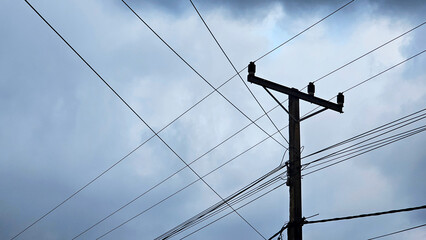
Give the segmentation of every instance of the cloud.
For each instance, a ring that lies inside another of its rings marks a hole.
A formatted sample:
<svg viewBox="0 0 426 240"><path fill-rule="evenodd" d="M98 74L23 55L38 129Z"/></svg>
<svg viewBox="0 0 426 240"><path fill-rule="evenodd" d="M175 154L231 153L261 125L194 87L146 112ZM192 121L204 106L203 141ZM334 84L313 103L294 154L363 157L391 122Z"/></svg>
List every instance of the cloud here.
<svg viewBox="0 0 426 240"><path fill-rule="evenodd" d="M284 8L286 13L292 16L296 16L299 14L308 14L317 11L334 9L350 1L328 0L322 0L318 1L312 0L299 1L295 0L269 0L265 1L253 0L243 0L229 1L225 0L211 1L200 0L198 1L193 1L195 5L206 11L217 9L225 10L229 16L238 17L242 17L247 20L252 19L261 19L267 16L271 9L280 6ZM352 3L357 9L366 9L360 6L370 5L374 8L372 14L385 15L383 16L392 17L396 14L401 18L415 19L421 17L426 7L421 0L409 0L405 1L391 0L381 0L377 1L365 0L359 0ZM156 2L146 1L128 1L129 5L133 6L137 6L143 9L148 9L152 8L176 14L186 14L192 11L192 7L189 1L179 1L161 0Z"/></svg>
<svg viewBox="0 0 426 240"><path fill-rule="evenodd" d="M124 156L152 134L23 2L4 1L0 4L3 36L0 58L0 123L3 127L0 133L0 190L5 193L0 201L0 237L9 238ZM35 6L152 127L157 131L211 91L210 87L187 67L118 1L77 1L66 3L38 1ZM424 197L424 138L422 134L304 178L303 187L304 216L320 213L321 218L418 205ZM400 3L391 1L385 7L381 1L375 6L358 4L358 9L350 9L327 22L322 23L257 63L259 75L286 85L298 88L368 51L412 27L412 19L407 20L403 13L417 4L410 0L405 7L397 8ZM22 239L47 239L70 238L140 194L185 165L157 138L155 138L74 198L22 235ZM304 153L311 152L422 108L426 99L424 81L423 55L347 93L344 114L325 112L302 123L302 143L305 147ZM289 0L287 5L279 2L223 1L213 3L199 2L202 13L231 59L239 69L324 15L311 8L332 9L341 3L336 1L306 1L302 4ZM137 9L152 27L211 83L218 86L235 74L190 6L180 1L156 2L141 2ZM247 119L216 93L159 134L186 162L190 162L249 123ZM208 187L199 182L113 232L109 237L126 239L155 237L220 200ZM385 69L422 50L424 30L420 29L317 83L317 96L327 98ZM227 196L279 164L284 150L276 143L268 140L207 177L206 181L223 196ZM356 222L305 227L305 235L327 240L331 231L337 239L351 235L354 239L371 237L425 221L423 214L402 215ZM268 236L277 231L288 217L288 188L282 188L241 210L241 214ZM135 202L86 234L86 238L95 238L196 179L196 175L187 169L164 184ZM192 165L202 176L267 136L254 125L242 132ZM194 235L194 239L219 239L252 238L256 235L237 215L232 215ZM236 77L219 90L253 120L263 113L241 81ZM260 87L248 85L267 110L276 105ZM269 114L280 127L287 125L287 115L279 108ZM245 21L238 12L248 13L254 9L261 12L255 21ZM258 124L270 133L275 130L265 117ZM311 110L312 104L301 104L302 113ZM289 11L306 13L297 17L289 16ZM366 12L354 19L353 14L361 9ZM401 13L389 15L387 9Z"/></svg>

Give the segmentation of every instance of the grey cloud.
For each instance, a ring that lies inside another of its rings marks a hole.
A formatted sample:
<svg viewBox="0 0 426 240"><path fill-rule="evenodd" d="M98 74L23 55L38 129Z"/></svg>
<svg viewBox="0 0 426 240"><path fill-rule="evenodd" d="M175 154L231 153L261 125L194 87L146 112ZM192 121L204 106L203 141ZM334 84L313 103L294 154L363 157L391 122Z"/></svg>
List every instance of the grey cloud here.
<svg viewBox="0 0 426 240"><path fill-rule="evenodd" d="M334 0L306 0L302 1L296 0L268 0L264 1L260 0L234 0L236 1L220 0L215 1L203 0L199 1L194 0L195 5L205 9L214 9L221 8L227 10L230 16L249 18L258 17L267 15L267 11L271 5L280 4L289 15L304 13L314 12L324 8L333 9L350 1ZM358 0L351 4L354 5L363 5L368 4L375 7L374 12L377 14L392 16L396 14L400 17L410 18L423 16L426 9L426 4L421 0L408 0L404 1L396 0ZM174 1L170 0L150 1L140 1L133 0L128 1L130 5L157 8L168 11L172 13L180 14L193 10L189 2L190 1Z"/></svg>

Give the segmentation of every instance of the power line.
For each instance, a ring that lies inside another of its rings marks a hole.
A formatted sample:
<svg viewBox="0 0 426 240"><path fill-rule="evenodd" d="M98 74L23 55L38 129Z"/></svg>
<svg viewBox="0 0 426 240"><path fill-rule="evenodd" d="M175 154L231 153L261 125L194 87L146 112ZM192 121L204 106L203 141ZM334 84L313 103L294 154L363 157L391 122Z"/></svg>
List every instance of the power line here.
<svg viewBox="0 0 426 240"><path fill-rule="evenodd" d="M58 204L31 224L20 233L16 237L24 232L61 206L102 176L121 162L137 150L144 145L158 134L164 130L203 101L215 92L214 90L208 94L201 99L178 116L166 125L160 130L155 134L150 137L127 154L90 181L85 185L72 194L67 198ZM213 150L239 133L254 123L252 122L247 125L211 149L201 156L200 158ZM158 186L169 179L176 174L187 167L184 167L179 170L162 181L153 187ZM45 21L53 30L54 32L58 34L63 41L67 43L67 45L73 49L65 40L50 24ZM225 85L238 74L236 74L221 84L217 89L219 89ZM297 35L288 40L284 43L270 52L274 51L286 43L290 42L292 40L302 33L302 32ZM255 122L264 116L264 114L254 120ZM267 111L268 113L275 109L277 106ZM264 55L256 60L257 61L269 54ZM240 73L248 67L246 67L241 70L238 73ZM81 57L75 50L74 52L81 58ZM43 20L44 18L38 14ZM313 26L303 31L304 32ZM35 9L30 5L31 8ZM147 190L149 191L153 189Z"/></svg>
<svg viewBox="0 0 426 240"><path fill-rule="evenodd" d="M228 215L233 212L230 212L224 216L212 222L190 234L184 237L185 238L190 235L208 226ZM375 213L371 216L375 215L379 215L391 213L404 211L408 211L412 208L408 209L400 210L395 210L389 211L385 213ZM358 155L350 157L351 158L346 159L347 160L355 157L360 155L362 154L358 154ZM344 217L347 218L354 218L354 216L349 216L351 217ZM314 223L317 221L312 221L308 223ZM303 176L311 174L309 173L307 174L306 174ZM272 238L276 236L278 235L274 235ZM324 220L319 220L322 221L326 221ZM250 201L251 202L255 200ZM284 227L283 231L285 229ZM366 152L362 153L363 154ZM363 216L365 215L360 215ZM278 234L280 233L279 231ZM424 130L426 130L425 128ZM318 171L317 169L316 171ZM327 221L329 221L328 219Z"/></svg>
<svg viewBox="0 0 426 240"><path fill-rule="evenodd" d="M368 217L384 215L398 213L402 212L406 212L424 209L426 208L426 204L421 206L409 208L399 209L391 210L383 212L379 212L364 214L350 216L333 218L329 219L316 220L312 221L305 221L304 224L322 223L327 222L335 221L348 220L352 219Z"/></svg>
<svg viewBox="0 0 426 240"><path fill-rule="evenodd" d="M281 136L287 143L288 144L289 143L282 133L281 133L276 125L267 113L259 101L251 90L241 76L239 72L234 65L217 39L209 27L199 11L191 0L189 0L194 9L195 10L207 29L214 40L234 70L239 77L242 82L248 90L249 91L251 95L260 107L264 113Z"/></svg>
<svg viewBox="0 0 426 240"><path fill-rule="evenodd" d="M340 7L334 11L318 21L308 27L291 38L284 42L279 45L265 54L253 61L254 62L256 62L273 52L297 37L310 29L316 25L320 23L329 17L333 15L347 6L355 1L356 0L351 0L353 1L350 1L344 5Z"/></svg>
<svg viewBox="0 0 426 240"><path fill-rule="evenodd" d="M185 224L181 224L187 227L189 225ZM406 132L410 132L411 131L412 133L412 130ZM330 158L330 156L327 157ZM326 158L321 158L324 159ZM412 124L411 122L410 124ZM425 130L424 128L423 130ZM331 154L331 156L332 156L332 155Z"/></svg>
<svg viewBox="0 0 426 240"><path fill-rule="evenodd" d="M155 239L166 239L184 230L193 225L198 223L199 220L207 215L212 212L217 210L220 207L224 206L224 202L218 202L212 206L192 217L175 227L163 234ZM255 186L265 180L269 177L281 170L285 166L278 166L266 174L247 185L243 188L226 198L226 202L230 203L232 201L239 196L246 192L251 188ZM277 180L279 178L273 178L269 181Z"/></svg>
<svg viewBox="0 0 426 240"><path fill-rule="evenodd" d="M268 240L272 240L274 238L279 235L281 236L283 231L288 228L288 223L287 223L279 230L281 231L279 231L269 238Z"/></svg>
<svg viewBox="0 0 426 240"><path fill-rule="evenodd" d="M359 152L363 152L361 154L369 152L370 150L374 150L385 146L403 139L417 134L422 132L426 130L426 125L421 126L421 127L409 130L405 132L394 135L362 146L354 148L350 150L342 152L336 152L325 157L315 160L304 165L306 170L312 168L322 165L326 163L338 160L347 156L349 156ZM322 161L322 162L312 166L308 167L309 165L318 161ZM333 158L332 157L336 155L340 155L343 154L342 156L337 157ZM331 157L332 159L325 161L324 160Z"/></svg>
<svg viewBox="0 0 426 240"><path fill-rule="evenodd" d="M134 109L116 92L88 62L61 36L56 30L27 0L24 0L38 16L53 30L80 59L95 73L98 77L127 107L147 126L163 143L167 148L187 166L197 177L201 179L205 185L209 187L219 198L224 199L203 179L202 179L200 175L182 159L182 157L163 140ZM34 222L12 238L13 239L17 237L39 221L47 215L44 215L35 222ZM258 231L238 213L236 212L242 219L256 231ZM102 237L116 229L116 228L111 230L107 233L100 237ZM263 236L258 232L263 238Z"/></svg>
<svg viewBox="0 0 426 240"><path fill-rule="evenodd" d="M254 121L240 109L226 97L216 88L205 78L191 65L179 54L161 37L158 33L147 24L147 22L142 19L124 0L121 0L130 11L148 28L152 33L156 35L158 39L162 41L176 56L180 59L197 75L205 82L216 92L232 106L246 118L256 126L262 131L269 136L270 136L280 145L285 148L287 148L274 138Z"/></svg>
<svg viewBox="0 0 426 240"><path fill-rule="evenodd" d="M261 195L252 200L237 208L235 209L238 210L250 204L255 201L256 201L262 197L283 186L284 186L284 183L283 183L279 185ZM231 214L232 212L232 211L228 213L215 220L200 228L181 238L181 240L186 238L195 233L218 221Z"/></svg>
<svg viewBox="0 0 426 240"><path fill-rule="evenodd" d="M169 179L176 174L182 170L186 168L187 167L184 167L174 174L170 175L170 176L159 183L155 185L148 190L139 195L119 208L86 229L82 232L75 236L73 239L75 239L79 237L93 228L112 216L126 207L158 186L162 183ZM263 140L257 143L249 148L238 154L234 157L220 165L206 174L201 177L204 178L228 164L244 154L250 150L256 147L265 141L269 139L269 137L265 137ZM151 209L155 207L187 188L199 181L201 179L197 179L164 198L156 203L147 208L141 212L137 215L138 217L146 212Z"/></svg>
<svg viewBox="0 0 426 240"><path fill-rule="evenodd" d="M403 133L410 132L411 132L411 135L414 135L420 132L412 132L412 130L410 130ZM271 239L276 236L282 232L283 231L280 231L272 237L269 239ZM422 126L423 130L422 131L426 130L425 126ZM350 141L354 141L354 139L357 139L353 137L351 138L350 139L353 139ZM196 230L198 231L207 226L206 224L206 226L202 227L203 228ZM409 136L407 135L408 136L403 136L404 138ZM356 157L356 156L352 156L351 158ZM411 114L407 116L412 116L412 114ZM350 142L349 139L348 140L345 141ZM395 122L396 121L392 121L391 123ZM362 154L358 154L357 157L358 156ZM306 175L310 174L309 172L308 174L304 174ZM399 119L403 119L405 118L401 118ZM402 139L398 139L396 140L400 140ZM211 223L207 225L209 225L213 223ZM286 228L281 229L283 230ZM387 144L389 144L388 142ZM325 149L327 149L326 147ZM187 236L189 236L188 234Z"/></svg>
<svg viewBox="0 0 426 240"><path fill-rule="evenodd" d="M406 124L405 121L398 123L399 124L405 123L405 124L396 127L390 130L386 131L385 130L389 129L389 128L393 127L392 125L385 128L380 131L384 131L385 131L375 136L369 138L352 145L344 148L332 153L318 159L302 165L306 167L313 163L320 161L324 159L332 157L352 151L360 148L364 148L366 146L371 145L394 138L395 136L399 136L405 133L401 133L388 137L382 139L374 142L359 146L358 145L387 134L409 125L417 122L425 118L426 118L425 114L422 115L418 116L419 118L411 121L407 123ZM417 130L423 127L422 125L422 127L410 130L409 131ZM368 134L363 136L364 138L372 134ZM349 142L354 141L358 139L353 139ZM332 148L333 147L328 147L327 150ZM348 141L344 144L349 143Z"/></svg>
<svg viewBox="0 0 426 240"><path fill-rule="evenodd" d="M377 74L357 84L343 91L342 93L344 93L350 90L359 86L360 85L364 84L364 83L369 81L377 76L382 74L404 63L424 53L426 50L424 50L402 61L397 64L393 65L393 66L388 68Z"/></svg>
<svg viewBox="0 0 426 240"><path fill-rule="evenodd" d="M386 69L378 73L359 83L350 87L342 92L343 93L345 93L369 81L370 81L375 78L392 69L402 64L403 64L412 59L419 56L425 52L426 50L422 50L424 51L419 52L416 54ZM307 113L306 114L306 115L313 112L319 108L318 106ZM330 101L336 98L337 96L336 94L335 96L329 99L329 101Z"/></svg>
<svg viewBox="0 0 426 240"><path fill-rule="evenodd" d="M90 181L85 185L72 194L67 198L35 221L26 228L15 237L21 234L41 220L61 206L80 192L118 164L154 137L157 135L155 134L149 138L127 154L100 174ZM176 121L212 94L215 92L212 91L177 117L175 119L165 126L159 131L156 133L158 134ZM250 123L245 127L229 137L224 141L217 145L213 148L209 150L206 154L222 144L237 134L242 131L253 123ZM383 46L410 32L424 24L424 23L406 32L382 45ZM290 41L313 26L311 26L282 44L279 47ZM237 75L237 73L230 78L219 86L218 89L222 87ZM56 31L57 30L53 29L61 38L62 40L66 42L69 47L74 50ZM278 47L261 57L256 60L257 61L267 55L271 52L277 49ZM157 186L164 182L173 176L169 176L169 177L160 182ZM268 111L268 113L275 109L278 105ZM246 67L239 71L239 74L246 69ZM265 115L264 114L255 120L256 121ZM48 22L47 24L52 28ZM78 53L75 53L80 57ZM185 166L182 170L186 168ZM35 10L32 6L33 10ZM42 19L42 17L38 14Z"/></svg>
<svg viewBox="0 0 426 240"><path fill-rule="evenodd" d="M158 184L154 186L154 188L161 184L172 177L174 174L177 174L177 172L175 173L164 180L162 181ZM343 143L339 143L332 146L331 146L328 148L321 150L319 151L321 152L330 149L330 147L335 147L340 145ZM372 77L368 78L368 80L370 80L382 74L387 71L382 71L381 73L377 74ZM348 157L348 158L341 161L339 161L339 163L350 159L357 156L364 154L365 153L362 153L352 157ZM355 140L359 138L359 135L354 137L353 136L352 140ZM396 64L399 65L402 63L406 62L406 60L403 61L403 62ZM268 138L270 137L267 137L260 142L262 142ZM349 91L355 88L353 87L350 89L346 91ZM315 172L316 172L316 170L314 171L307 174L307 175L312 173ZM354 85L357 87L361 85L359 84ZM325 167L326 168L333 165L335 165L334 164L330 165ZM178 172L184 169L183 167L182 169L178 170ZM419 112L423 111L425 109L418 111ZM141 195L143 195L148 192L145 192ZM364 80L363 83L368 82ZM348 140L346 140L343 142L348 142ZM279 132L275 132L273 135ZM152 187L151 189L147 191L149 191L153 189ZM132 202L137 199L135 199L130 202ZM373 151L371 150L370 150L366 152ZM393 68L392 66L389 70ZM408 116L412 116L412 114L411 114ZM285 127L281 129L282 131ZM306 116L309 112L306 114L305 114ZM392 123L396 121L396 120L392 122ZM409 58L412 59L413 57ZM322 162L320 165L323 164ZM248 126L247 124L246 128ZM260 143L259 141L258 145ZM306 157L305 155L304 159ZM193 163L195 161L194 159ZM190 165L192 163L191 161ZM141 196L137 197L138 198ZM128 205L127 203L126 206Z"/></svg>
<svg viewBox="0 0 426 240"><path fill-rule="evenodd" d="M419 226L412 227L397 231L387 234L382 235L375 237L367 239L370 240L381 238L388 236L394 235L399 233L415 229L420 228L426 226L426 224L421 224L423 225L417 225Z"/></svg>
<svg viewBox="0 0 426 240"><path fill-rule="evenodd" d="M307 155L302 158L307 158L325 151L345 144L352 141L357 140L366 136L368 136L381 131L400 124L414 119L418 117L418 116L405 120L404 119L411 117L422 112L426 111L426 108L424 108L420 110L402 117L392 121L379 126L375 128L362 133L348 139L340 142L331 146ZM423 116L424 114L420 115Z"/></svg>
<svg viewBox="0 0 426 240"><path fill-rule="evenodd" d="M359 156L377 149L402 140L406 138L420 133L426 130L424 127L420 130L404 135L397 138L374 147L374 148L369 149L357 154L343 159L328 165L312 171L303 175L304 176L311 174L315 172L319 171L337 164L351 159L355 157ZM347 155L345 155L332 160L331 161L335 161L342 158L346 156ZM327 162L329 162L330 161L326 161L326 162L320 163L315 166L321 165Z"/></svg>
<svg viewBox="0 0 426 240"><path fill-rule="evenodd" d="M350 61L338 68L332 71L313 81L313 83L317 82L340 70L341 69L355 62L364 57L381 48L394 41L411 32L424 25L426 22L424 22L407 31L388 41L375 48L364 54Z"/></svg>
<svg viewBox="0 0 426 240"><path fill-rule="evenodd" d="M159 237L155 239L166 239L170 237L174 236L184 231L188 230L198 224L208 220L209 219L213 217L226 210L227 208L226 206L222 206L210 212L196 220L190 223L190 225L186 226L182 226L182 228L174 230L174 231L168 234L166 238L163 238ZM253 190L251 190L245 194L239 197L232 201L232 205L234 205L243 201L254 195L267 188L280 181L283 181L278 177L277 177L258 187L257 187Z"/></svg>

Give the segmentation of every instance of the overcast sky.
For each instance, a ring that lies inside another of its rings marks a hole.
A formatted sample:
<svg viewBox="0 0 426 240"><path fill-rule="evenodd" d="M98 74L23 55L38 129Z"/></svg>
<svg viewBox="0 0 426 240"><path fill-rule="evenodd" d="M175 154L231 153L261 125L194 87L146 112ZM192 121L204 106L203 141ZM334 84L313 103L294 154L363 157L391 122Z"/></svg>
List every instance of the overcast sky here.
<svg viewBox="0 0 426 240"><path fill-rule="evenodd" d="M152 136L152 132L120 100L34 12L24 1L2 0L0 6L0 239L10 239ZM31 3L154 130L158 131L213 90L176 56L119 0L66 1L32 0ZM287 86L299 88L424 22L426 9L424 1L380 1L358 0L257 62L256 75ZM425 205L426 195L426 136L424 132L302 178L303 216L318 214L313 220ZM71 239L185 165L155 136L144 145L89 186L20 235L17 239ZM426 56L421 54L407 62L345 93L344 114L326 111L301 123L302 156L424 108L426 104ZM346 3L338 0L322 1L221 1L194 0L198 9L238 70ZM234 71L188 1L129 1L128 4L171 46L209 82L216 88L234 75ZM161 138L184 160L189 163L251 122L220 95L214 93L159 134ZM202 182L198 182L107 235L102 239L153 239L220 200L218 196ZM327 99L412 56L425 50L426 30L424 25L316 83L316 96ZM222 197L226 197L279 165L284 151L282 146L269 139L207 177L205 181ZM308 225L303 226L304 239L365 239L426 223L426 211L421 211L347 221ZM240 210L240 214L268 239L288 221L288 190L285 185ZM80 239L94 239L198 178L194 173L186 169L84 234ZM205 174L267 137L258 127L252 125L190 166L200 175ZM187 239L263 239L234 213ZM220 92L251 119L256 119L264 113L237 76L220 88ZM265 109L272 109L276 104L260 86L248 85ZM426 239L426 228L421 228L386 239ZM288 124L288 116L282 109L277 108L269 115L280 129ZM257 124L270 134L276 131L267 118L261 118ZM399 132L426 125L423 120L403 128ZM301 102L301 115L311 110L313 105ZM177 239L204 225L207 221L176 237ZM273 135L282 145L288 145L279 135ZM274 93L281 101L287 99L283 94ZM288 136L287 127L282 134ZM241 75L246 80L247 71Z"/></svg>

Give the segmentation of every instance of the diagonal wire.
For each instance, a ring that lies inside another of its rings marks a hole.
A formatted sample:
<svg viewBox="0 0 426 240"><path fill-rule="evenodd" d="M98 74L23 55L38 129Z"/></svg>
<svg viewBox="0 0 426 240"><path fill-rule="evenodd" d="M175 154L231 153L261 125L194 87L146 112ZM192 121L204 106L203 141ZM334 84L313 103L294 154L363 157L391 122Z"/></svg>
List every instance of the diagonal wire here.
<svg viewBox="0 0 426 240"><path fill-rule="evenodd" d="M344 220L362 217L376 216L386 214L408 211L417 210L426 208L426 206L419 206L421 207L403 209L387 211L388 212L382 212L369 214L365 214L340 218L327 219L323 220L315 221L308 221L305 223L313 223L326 222L331 221ZM231 212L227 214L204 226L189 234L182 238L181 239L185 238L201 230L228 215L233 212ZM276 236L280 234L281 231L285 229L285 226L284 229L283 229L269 239L271 239ZM418 133L411 134L414 135L419 133L421 132L416 132ZM309 173L304 175L304 176L309 174L311 173ZM404 139L402 138L397 141ZM255 200L257 199L250 201L251 202ZM367 152L362 153L363 154ZM352 158L356 156L351 157ZM361 154L357 155L358 156Z"/></svg>
<svg viewBox="0 0 426 240"><path fill-rule="evenodd" d="M371 143L364 145L359 146L358 145L387 134L414 123L424 119L426 116L419 116L420 118L407 123L384 132L377 135L364 140L352 145L339 150L333 153L327 155L316 160L302 165L302 167L306 168L308 166L313 163L321 161L324 159L349 152L354 151L352 150L362 148ZM383 139L388 139L393 137L395 136L391 136ZM352 141L356 140L357 139L353 139Z"/></svg>
<svg viewBox="0 0 426 240"><path fill-rule="evenodd" d="M156 35L158 39L162 41L176 56L180 59L197 75L205 82L216 92L246 118L256 126L262 131L269 136L272 136L256 123L247 115L233 103L226 97L216 88L205 78L191 65L179 54L166 42L163 38L142 19L124 0L121 0L130 11L154 34ZM274 138L272 137L278 144L285 148L287 148Z"/></svg>
<svg viewBox="0 0 426 240"><path fill-rule="evenodd" d="M401 34L390 40L373 49L366 53L350 61L336 69L332 71L313 81L313 83L317 82L340 70L341 69L351 64L368 55L375 51L392 42L409 33L424 25L426 22L422 22L422 23Z"/></svg>
<svg viewBox="0 0 426 240"><path fill-rule="evenodd" d="M426 224L422 224L420 225L408 228L401 230L386 234L371 238L367 239L370 240L377 239L393 235L403 232L419 228L424 227L426 226Z"/></svg>
<svg viewBox="0 0 426 240"><path fill-rule="evenodd" d="M185 230L189 226L200 220L200 218L202 218L207 214L223 206L225 207L227 206L224 206L223 202L218 202L211 207L194 216L182 223L163 234L155 239L165 239L170 237L174 235L178 232ZM242 194L244 194L250 189L271 176L283 168L285 167L283 166L279 166L265 174L248 185L247 185L238 191L226 198L226 203L227 201L230 205L238 197ZM279 178L280 177L276 177L272 180L278 180Z"/></svg>
<svg viewBox="0 0 426 240"><path fill-rule="evenodd" d="M39 218L18 234L18 235L24 232L31 227L51 213L61 206L80 192L90 185L99 178L129 156L134 152L141 147L147 142L157 135L154 134L123 157L86 184L57 205L45 214ZM318 81L348 65L378 49L407 34L412 31L418 28L424 24L424 21L423 23L398 36L382 45L350 62L338 68L318 79L314 81ZM207 98L215 92L214 90L208 94L177 117L165 126L159 131L156 133L158 134L168 127ZM267 54L264 55L256 60L257 61L261 59L270 53L278 49L278 48L292 40L308 29L306 29L295 36L281 44L277 47L272 50ZM208 151L206 154L225 142L242 131L253 123L249 123L249 124L235 133L225 140ZM234 78L238 74L235 74L220 85L217 89L221 88ZM171 176L170 176L153 187L156 187L179 172L176 172ZM278 105L268 111L268 113L274 110ZM244 67L244 68L238 72L240 73L248 67ZM264 114L255 120L256 121L265 115ZM313 25L308 28L310 28L317 24L318 22ZM178 171L184 170L185 167Z"/></svg>
<svg viewBox="0 0 426 240"><path fill-rule="evenodd" d="M404 60L374 75L357 84L350 87L342 92L343 93L345 93L371 80L385 73L402 64L403 64L412 59L419 56L425 52L426 50L422 50L424 51L418 52L417 54L410 56L412 57L407 58ZM305 116L313 112L319 108L321 107L319 106L312 109L312 110L305 114ZM336 98L337 96L336 94L335 96L329 99L328 101L330 101Z"/></svg>
<svg viewBox="0 0 426 240"><path fill-rule="evenodd" d="M256 62L260 60L278 49L289 42L297 37L310 29L323 21L329 17L333 15L347 6L355 1L356 0L353 0L348 2L334 11L323 18L319 20L305 29L294 36L286 41L282 43L265 54L253 61Z"/></svg>
<svg viewBox="0 0 426 240"><path fill-rule="evenodd" d="M181 156L162 139L134 109L122 98L96 70L79 54L56 30L27 0L24 0L38 16L58 35L68 46L86 65L90 68L107 87L127 106L146 126L157 136L159 140L161 140L166 147L177 157L199 178L200 178L203 183L207 186L222 200L225 200L203 179L202 179L200 175L191 167L185 162ZM13 239L17 237L22 233L35 224L36 222L29 226L12 238ZM240 214L236 212L247 224L251 226L251 224L246 221ZM116 229L116 228L103 235L102 237ZM259 232L258 233L265 239Z"/></svg>
<svg viewBox="0 0 426 240"><path fill-rule="evenodd" d="M248 86L246 82L244 81L239 72L234 65L217 39L211 30L199 11L196 7L192 0L189 0L191 4L204 24L207 29L214 40L234 70L250 93L251 95L260 107L264 113L273 125L274 126L277 131L279 129L278 128L259 101ZM279 131L280 134L283 139L289 144L288 140L284 137L282 133Z"/></svg>
<svg viewBox="0 0 426 240"><path fill-rule="evenodd" d="M362 133L348 139L340 142L331 146L320 150L309 154L304 156L303 157L303 158L307 158L313 155L315 155L328 150L345 144L362 138L379 132L392 127L397 126L401 124L423 116L426 115L426 113L423 113L422 112L426 111L426 107L422 109L392 121L379 126L375 128ZM413 116L420 113L422 113L422 114L419 116Z"/></svg>
<svg viewBox="0 0 426 240"><path fill-rule="evenodd" d="M422 125L424 126L414 129L412 129L408 131L398 134L392 136L387 138L382 139L372 143L367 144L364 146L352 149L346 154L342 153L337 155L341 155L342 156L335 157L329 160L325 161L324 160L332 157L334 156L327 156L327 158L321 158L313 161L318 162L317 160L319 160L322 162L308 168L304 168L303 170L312 168L325 164L329 162L336 161L340 159L345 157L350 156L344 160L336 162L336 163L329 165L331 166L341 162L343 162L347 159L351 159L352 158L374 150L388 145L392 143L397 142L408 137L410 137L423 132L426 131L426 125ZM361 152L361 153L354 156L353 153L354 154L359 152ZM318 169L313 171L311 172L316 172Z"/></svg>
<svg viewBox="0 0 426 240"><path fill-rule="evenodd" d="M366 214L362 214L350 216L333 218L329 219L316 220L312 221L305 221L304 224L308 224L321 223L335 221L348 220L352 219L368 217L384 215L397 213L404 212L408 212L417 210L426 209L426 205L421 205L423 206L413 207L411 208L397 209L381 212L370 213Z"/></svg>
<svg viewBox="0 0 426 240"><path fill-rule="evenodd" d="M392 66L393 67L388 68L381 72L359 83L343 91L342 93L344 93L363 84L368 81L369 81L373 78L374 78L379 75L388 71L406 62L424 53L426 50L424 50L408 58L403 61L399 62L399 63Z"/></svg>
<svg viewBox="0 0 426 240"><path fill-rule="evenodd" d="M353 158L372 151L382 147L386 146L395 142L401 141L401 140L415 135L423 132L426 131L426 128L423 128L423 129L404 135L393 140L380 145L357 154L343 159L325 166L318 169L316 169L303 175L302 177L316 172L335 165L349 160ZM339 160L337 159L336 159L334 160Z"/></svg>
<svg viewBox="0 0 426 240"><path fill-rule="evenodd" d="M425 130L426 130L425 125L419 128L415 128L393 136L397 136L404 135L398 139L395 139L392 135L392 140L397 140L392 142L394 142L399 141L405 138L419 133ZM367 137L369 132L376 130L378 128L375 128L362 134L357 135L346 140L345 140L343 144L346 144L352 141L355 141L361 138ZM390 122L390 124L397 122L395 121L401 121L399 122L404 123L408 120L404 120L404 119L413 115L414 114L410 114L406 116ZM388 128L393 128L396 124L390 125L386 124L381 126L382 130L380 131L384 131ZM324 150L326 150L330 149L334 146L338 146L340 144L338 143L333 145L329 147L324 148ZM386 145L391 143L387 143L389 138L385 138L380 140L381 142L385 142L387 144ZM369 144L371 145L376 145L377 140L376 142L373 142ZM408 124L412 124L416 122L418 120L415 120ZM327 157L329 158L335 155L332 154ZM399 128L394 128L393 131L398 129ZM374 138L382 136L378 135ZM423 111L418 111L415 114ZM384 129L383 126L388 126ZM420 115L421 118L424 115ZM352 152L356 153L356 150ZM421 121L424 117L420 119ZM367 152L369 151L362 153L363 154ZM417 130L421 128L421 130ZM357 149L353 149L351 150L355 150ZM323 151L319 151L317 152L321 152ZM403 125L406 126L407 124ZM416 118L418 117L413 117Z"/></svg>
<svg viewBox="0 0 426 240"><path fill-rule="evenodd" d="M237 210L238 210L248 205L264 196L281 187L284 186L285 183L283 183L266 192L252 200L237 208ZM200 228L181 238L179 239L184 239L201 230L218 221L231 214L232 212L232 211L228 213L215 220Z"/></svg>
<svg viewBox="0 0 426 240"><path fill-rule="evenodd" d="M187 167L185 166L180 169L154 186L137 197L120 208L120 210L131 203L135 201L153 189L157 187L175 175ZM117 210L105 218L93 225L88 229L79 235L79 236L94 227L108 218L114 214L119 211L119 210ZM248 150L258 145L259 144L269 138L269 136L268 136L253 146L248 149ZM387 71L382 71L382 72L371 77L368 79L370 80L382 74ZM189 164L193 163L209 152L208 150L208 152L202 155L198 158L194 160L190 163ZM286 127L288 126L286 126L279 130L281 131ZM278 133L278 131L272 134L273 135L274 135ZM251 125L251 123L246 126L247 127ZM258 119L263 116L265 115L261 115ZM356 86L360 86L358 83ZM309 114L309 112L305 114L305 115ZM363 82L366 83L365 79ZM335 147L339 146L340 145L336 145ZM313 155L314 154L310 154L309 156ZM392 66L389 70L393 68ZM240 130L241 132L244 128ZM214 148L210 150L210 151L214 149ZM353 89L352 86L351 89ZM399 62L398 65L400 64ZM313 153L316 154L318 153Z"/></svg>
<svg viewBox="0 0 426 240"><path fill-rule="evenodd" d="M80 233L72 239L75 239L79 237L112 216L140 198L153 189L173 176L182 170L186 168L187 167L182 167L179 171L165 179L158 184L155 185L151 188L125 204L116 210L111 213ZM229 160L223 163L214 169L210 171L206 174L201 177L204 178L228 164L241 156L259 145L265 141L269 139L269 137L265 137L264 139L252 146L238 154ZM147 211L151 209L170 198L187 188L199 181L201 179L197 179L190 183L184 187L181 188L177 191L156 203L155 204L139 213L136 217L138 217L143 214ZM274 135L278 132L276 132L272 135Z"/></svg>

